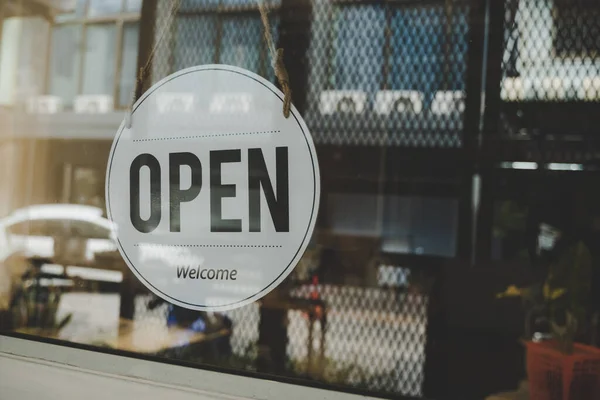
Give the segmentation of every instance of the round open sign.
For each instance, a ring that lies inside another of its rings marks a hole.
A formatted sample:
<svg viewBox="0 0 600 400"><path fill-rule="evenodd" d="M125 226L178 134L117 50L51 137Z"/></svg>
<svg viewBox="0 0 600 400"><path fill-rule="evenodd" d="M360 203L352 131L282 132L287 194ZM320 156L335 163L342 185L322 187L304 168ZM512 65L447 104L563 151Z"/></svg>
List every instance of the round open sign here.
<svg viewBox="0 0 600 400"><path fill-rule="evenodd" d="M312 235L317 215L320 191L319 169L314 145L306 125L294 107L286 120L282 112L283 94L269 82L254 73L235 67L222 65L208 65L180 71L158 82L133 107L131 130L122 123L113 142L107 169L106 192L108 216L117 226L116 236L120 253L135 275L155 294L172 303L197 310L214 311L240 307L262 297L275 287L291 272L302 256Z"/></svg>

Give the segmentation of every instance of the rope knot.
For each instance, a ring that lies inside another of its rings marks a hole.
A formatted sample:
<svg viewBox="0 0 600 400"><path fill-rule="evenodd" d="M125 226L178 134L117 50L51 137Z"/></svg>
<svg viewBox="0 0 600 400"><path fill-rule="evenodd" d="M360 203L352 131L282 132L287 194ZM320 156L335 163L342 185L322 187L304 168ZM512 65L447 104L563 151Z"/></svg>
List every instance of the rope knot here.
<svg viewBox="0 0 600 400"><path fill-rule="evenodd" d="M277 49L273 67L274 69L275 75L281 87L284 94L283 111L285 118L289 117L291 106L291 89L289 85L289 76L284 64L283 57L283 48Z"/></svg>
<svg viewBox="0 0 600 400"><path fill-rule="evenodd" d="M280 86L284 94L283 105L283 114L285 118L289 117L291 106L291 89L289 83L289 77L283 61L283 48L276 49L271 33L271 29L268 17L268 12L263 0L258 0L259 10L260 13L264 31L264 38L271 57L271 65Z"/></svg>

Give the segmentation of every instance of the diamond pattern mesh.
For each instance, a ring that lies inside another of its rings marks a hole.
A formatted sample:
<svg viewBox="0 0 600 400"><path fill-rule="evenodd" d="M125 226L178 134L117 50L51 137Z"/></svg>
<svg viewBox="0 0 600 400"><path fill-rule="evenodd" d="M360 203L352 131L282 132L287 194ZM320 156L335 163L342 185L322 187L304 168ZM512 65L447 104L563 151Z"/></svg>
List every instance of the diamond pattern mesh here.
<svg viewBox="0 0 600 400"><path fill-rule="evenodd" d="M308 101L304 117L317 144L381 145L431 147L460 147L465 105L465 78L468 43L468 2L464 0L428 5L399 3L366 4L313 0L310 32L310 50L298 62L309 63L307 95ZM207 63L223 63L246 68L274 82L274 75L262 35L262 25L254 1L183 0L169 38L160 45L155 58L153 77L155 81L180 69ZM279 2L269 2L272 32L277 42L279 23ZM157 27L161 27L169 9L168 2L159 2Z"/></svg>
<svg viewBox="0 0 600 400"><path fill-rule="evenodd" d="M316 286L304 286L293 291L293 297L309 298L315 294L326 304L326 318L313 327L312 344L308 342L310 325L307 316L297 311L290 311L288 355L294 366L294 372L332 379L337 383L356 386L379 392L417 396L422 394L423 372L425 357L425 334L428 297L424 295L383 289L346 286L320 285ZM309 358L309 346L312 346L312 359Z"/></svg>
<svg viewBox="0 0 600 400"><path fill-rule="evenodd" d="M595 0L555 0L551 1L529 0L506 0L503 66L503 77L501 91L502 99L508 101L573 101L596 102L600 101L600 3Z"/></svg>
<svg viewBox="0 0 600 400"><path fill-rule="evenodd" d="M600 101L600 2L592 0L505 0L504 38L501 70L499 124L500 142L494 142L492 157L539 162L569 162L584 163L597 162L597 136L598 114L594 111Z"/></svg>
<svg viewBox="0 0 600 400"><path fill-rule="evenodd" d="M418 5L400 2L371 3L367 4L316 0L313 3L313 17L311 31L311 44L308 56L310 67L308 101L305 117L316 143L335 144L440 147L460 147L465 94L465 79L469 5L464 1L455 1L430 5Z"/></svg>
<svg viewBox="0 0 600 400"><path fill-rule="evenodd" d="M205 64L228 64L247 69L273 81L274 77L267 48L264 41L261 20L255 1L243 0L181 0L179 9L171 26L166 26L168 14L171 8L171 2L157 2L157 30L161 33L164 26L167 33L162 41L158 46L153 65L153 80L157 81L174 72L189 67ZM277 9L278 3L274 1L265 1L272 10L269 15L273 39L277 42L278 34L279 18Z"/></svg>
<svg viewBox="0 0 600 400"><path fill-rule="evenodd" d="M308 49L294 61L307 65L306 104L302 111L316 144L456 148L462 147L466 102L466 80L469 45L471 1L457 0L421 2L363 2L332 0L312 0ZM377 394L423 396L428 307L433 294L411 281L416 271L396 265L381 264L370 286L356 284L304 284L291 290L292 298L313 303L312 312L302 307L285 310L286 368L275 373L368 390ZM500 99L506 103L537 101L560 102L574 100L588 103L597 102L600 97L599 30L600 19L598 2L593 0L505 0L505 14L488 17L504 19L502 58L502 75L495 78L500 87ZM182 0L180 9L166 38L158 47L153 66L154 82L182 68L209 63L225 63L248 69L274 82L256 3L252 0ZM226 313L232 324L231 349L239 368L258 370L261 309L257 303ZM283 3L272 1L270 16L274 40L289 28L280 25ZM166 321L167 307L149 311L139 299L135 319ZM159 32L168 12L169 2L158 2L157 27Z"/></svg>
<svg viewBox="0 0 600 400"><path fill-rule="evenodd" d="M423 394L428 296L427 292L416 292L409 290L410 269L389 265L381 265L377 277L380 287L367 288L363 287L318 284L297 286L289 292L292 298L317 301L323 305L311 317L306 309L288 309L287 314L287 347L286 352L287 368L278 374L299 377L363 389L379 393L418 396ZM232 322L232 334L230 340L233 357L226 357L219 354L214 358L199 357L182 342L182 347L167 355L181 360L209 362L236 368L255 370L257 358L256 346L259 337L260 305L256 303L224 313ZM137 326L163 329L167 333L168 304L151 307L154 297L150 295L136 296L134 321Z"/></svg>

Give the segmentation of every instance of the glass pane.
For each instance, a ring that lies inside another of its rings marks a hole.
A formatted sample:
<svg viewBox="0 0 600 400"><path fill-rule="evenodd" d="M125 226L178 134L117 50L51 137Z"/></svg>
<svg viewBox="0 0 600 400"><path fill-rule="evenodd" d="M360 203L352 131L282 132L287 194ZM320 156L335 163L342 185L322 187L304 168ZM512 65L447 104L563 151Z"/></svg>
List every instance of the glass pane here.
<svg viewBox="0 0 600 400"><path fill-rule="evenodd" d="M137 72L137 56L138 50L139 24L134 23L124 25L123 32L123 39L121 75L119 83L119 106L123 107L128 106L131 100L132 93L135 89L135 85Z"/></svg>
<svg viewBox="0 0 600 400"><path fill-rule="evenodd" d="M8 232L14 235L37 236L54 236L58 235L63 236L67 234L73 236L87 238L109 239L110 235L110 230L103 226L89 222L80 220L58 220L49 219L45 220L34 220L21 222L9 227Z"/></svg>
<svg viewBox="0 0 600 400"><path fill-rule="evenodd" d="M142 4L142 0L126 0L126 4L125 11L130 12L140 12L141 10Z"/></svg>
<svg viewBox="0 0 600 400"><path fill-rule="evenodd" d="M75 97L78 93L79 78L82 52L81 53L82 45L81 40L82 27L79 25L66 25L62 26L56 26L53 31L52 42L50 70L50 94L60 97L66 107L71 107Z"/></svg>
<svg viewBox="0 0 600 400"><path fill-rule="evenodd" d="M222 19L222 36L220 58L220 63L238 66L252 71L257 73L261 72L259 69L261 65L261 58L267 55L263 53L264 45L264 39L262 35L262 25L260 19L254 16L244 16L242 17L231 17Z"/></svg>
<svg viewBox="0 0 600 400"><path fill-rule="evenodd" d="M214 9L220 4L222 0L181 0L179 8L182 11L204 11L207 9Z"/></svg>
<svg viewBox="0 0 600 400"><path fill-rule="evenodd" d="M455 256L457 224L457 200L450 198L409 197L389 195L381 196L362 194L332 194L330 198L329 206L332 211L331 220L332 230L335 234L344 235L377 238L381 241L380 247L382 252L391 253L430 255L451 257Z"/></svg>
<svg viewBox="0 0 600 400"><path fill-rule="evenodd" d="M384 7L377 5L337 6L333 26L334 34L331 83L335 89L342 90L360 89L373 92L381 87L381 79L383 46L385 38L385 12ZM361 83L357 85L356 76L362 76Z"/></svg>
<svg viewBox="0 0 600 400"><path fill-rule="evenodd" d="M201 15L197 16L182 16L177 19L176 32L176 41L174 55L176 69L181 69L196 65L208 64L215 63L217 31L217 17L210 15ZM192 42L187 38L197 38Z"/></svg>
<svg viewBox="0 0 600 400"><path fill-rule="evenodd" d="M201 87L192 84L167 86L148 97L149 117L139 114L120 137L118 172L125 182L131 177L130 163L146 151L158 156L161 174L142 167L143 188L138 199L126 184L106 202L106 173L114 137L123 121L124 111L105 107L108 102L127 107L136 81L139 33L152 24L157 45L149 85L190 66L218 63L232 64L273 80L256 0L183 0L175 18L167 18L172 0L157 0L156 20L117 22L121 12L139 12L139 1L92 1L89 14L98 21L55 24L53 38L19 18L10 21L10 55L2 65L25 65L31 52L48 53L47 94L12 107L0 107L0 330L59 340L65 346L81 343L173 363L273 379L290 379L297 385L311 385L380 398L462 399L507 398L562 398L563 377L573 372L569 387L587 399L597 380L576 371L526 371L543 363L525 363L539 351L564 360L596 351L600 340L600 199L599 183L600 25L598 0L490 0L455 0L441 1L269 0L271 28L277 46L283 48L296 116L302 116L314 142L321 180L318 217L307 248L290 275L268 297L236 309L211 313L189 310L155 296L134 274L110 235L110 227L129 234L128 218L137 199L142 220L158 210L151 203L160 197L161 227L132 245L145 266L162 274L160 257L173 261L173 280L194 275L192 265L217 264L223 274L239 261L243 268L267 265L274 244L215 244L169 230L171 213L181 212L180 225L209 230L214 206L202 203L235 187L235 197L221 199L224 219L241 219L243 232L249 229L247 194L257 194L249 186L247 149L262 148L271 184L280 165L270 146L281 146L288 131L267 131L274 117L287 124L295 121L265 111L263 100L241 84L221 94L218 78ZM26 99L38 80L16 68L2 68L2 80ZM241 162L225 162L220 170L223 192L210 183L219 175L210 159L212 149L242 149ZM203 165L169 171L169 153L195 154ZM308 181L289 173L290 216L297 217L298 189ZM78 95L98 95L80 102L94 104L79 114L59 113L61 98L69 108ZM64 15L88 17L86 0L54 0L70 5ZM110 226L106 206L123 208L122 227ZM271 196L258 197L265 221L272 227ZM240 270L235 283L252 286L252 279L263 275L262 268L247 281ZM161 176L161 195L152 197L152 176ZM237 232L218 232L220 243L238 240ZM291 168L300 154L290 145ZM201 185L197 200L182 201ZM229 125L249 120L247 130ZM553 393L533 393L540 388L560 389ZM168 207L179 192L180 207ZM222 258L208 261L213 248ZM575 356L564 354L572 342Z"/></svg>
<svg viewBox="0 0 600 400"><path fill-rule="evenodd" d="M123 0L89 0L88 16L93 17L117 14L121 12L123 4Z"/></svg>
<svg viewBox="0 0 600 400"><path fill-rule="evenodd" d="M416 90L422 92L428 105L431 101L436 91L442 89L441 85L443 78L443 54L434 50L441 47L445 39L445 27L443 21L445 10L441 7L431 8L428 20L422 21L419 16L423 9L415 9L399 7L393 11L391 24L392 28L390 67L392 72L389 78L388 86L395 90ZM419 49L425 39L432 43L431 52L425 52ZM424 64L427 68L421 68Z"/></svg>
<svg viewBox="0 0 600 400"><path fill-rule="evenodd" d="M78 204L96 207L100 210L105 210L104 198L104 194L100 184L103 182L103 171L98 168L91 168L71 165L66 170L73 174L72 175L70 189L70 193L68 193L69 203Z"/></svg>
<svg viewBox="0 0 600 400"><path fill-rule="evenodd" d="M14 235L37 236L51 236L56 234L59 232L64 231L66 225L65 225L64 221L54 220L32 220L30 221L25 221L17 223L8 227L7 232Z"/></svg>
<svg viewBox="0 0 600 400"><path fill-rule="evenodd" d="M74 19L83 17L85 15L87 0L67 0L63 1L55 2L56 10L57 14L55 17L55 22L62 22Z"/></svg>
<svg viewBox="0 0 600 400"><path fill-rule="evenodd" d="M102 24L100 25L91 25L87 27L86 36L86 43L84 57L83 87L82 94L95 95L103 94L112 96L114 90L115 80L115 67L117 36L116 24Z"/></svg>

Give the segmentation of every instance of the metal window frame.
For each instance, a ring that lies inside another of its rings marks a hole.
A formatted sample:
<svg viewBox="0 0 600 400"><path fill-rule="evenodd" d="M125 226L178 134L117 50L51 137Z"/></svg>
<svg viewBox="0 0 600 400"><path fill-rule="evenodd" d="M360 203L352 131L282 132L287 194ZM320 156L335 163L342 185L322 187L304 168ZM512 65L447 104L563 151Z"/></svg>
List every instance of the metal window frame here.
<svg viewBox="0 0 600 400"><path fill-rule="evenodd" d="M448 88L448 71L451 65L450 58L450 46L449 35L452 31L452 18L454 0L366 0L332 0L332 7L330 8L328 17L330 21L337 20L337 13L341 7L347 7L351 6L358 7L369 5L379 5L384 12L385 18L384 37L384 42L382 52L381 80L379 83L379 90L387 90L390 86L390 78L393 64L391 59L393 43L391 32L392 16L393 11L403 8L414 6L418 6L422 9L435 6L444 6L443 12L445 21L444 28L445 36L442 44L444 61L443 66L443 75L442 88ZM336 68L334 64L335 50L334 42L336 37L333 22L327 35L326 62L325 68L326 84L326 90L338 90L333 83L334 79L334 73ZM468 35L468 31L464 34ZM466 4L470 3L465 1Z"/></svg>
<svg viewBox="0 0 600 400"><path fill-rule="evenodd" d="M242 17L247 16L254 16L260 20L259 8L257 4L231 5L221 5L210 8L209 7L192 10L179 10L176 15L174 26L177 22L179 17L183 17L190 18L202 16L211 16L215 18L216 24L216 32L214 44L215 51L213 61L216 65L220 63L223 26L223 22L224 18L238 16ZM259 48L259 60L260 64L258 74L262 76L266 76L270 66L267 46L261 36ZM270 17L274 15L280 17L279 13L281 8L280 5L267 7ZM169 61L169 70L173 70L175 61L172 56Z"/></svg>
<svg viewBox="0 0 600 400"><path fill-rule="evenodd" d="M92 25L116 25L116 48L114 71L115 71L112 91L111 92L113 99L113 110L118 111L128 109L128 104L120 105L120 79L122 71L124 32L125 25L137 23L139 28L141 17L141 12L126 12L126 4L127 0L121 0L121 7L120 12L114 14L89 17L89 12L90 2L87 0L85 4L84 13L83 17L77 17L60 22L52 21L50 28L50 47L48 53L48 61L45 80L45 92L49 94L51 77L51 62L53 54L52 43L53 32L56 27L70 25L81 26L81 40L80 47L77 54L79 62L77 74L77 95L82 95L85 69L85 53L84 48L86 45L88 28Z"/></svg>
<svg viewBox="0 0 600 400"><path fill-rule="evenodd" d="M150 395L149 399L169 398L168 393L179 399L221 400L234 399L296 400L315 398L326 400L367 400L377 398L361 390L351 391L312 382L306 382L273 375L266 376L243 370L233 371L226 369L191 363L183 363L168 359L123 352L49 339L45 340L25 335L1 333L0 338L0 361L2 365L26 362L40 382L48 382L48 378L57 376L51 372L64 372L62 380L51 379L52 387L41 384L31 386L31 380L25 379L11 382L0 380L0 391L10 383L10 388L21 387L29 396L24 399L41 398L35 394L49 393L61 398L71 395L74 387L77 393L121 387L124 381L137 385L138 390L126 390L124 394L118 390L109 390L112 399L131 399L132 394L148 393L148 389L161 392L159 396Z"/></svg>

